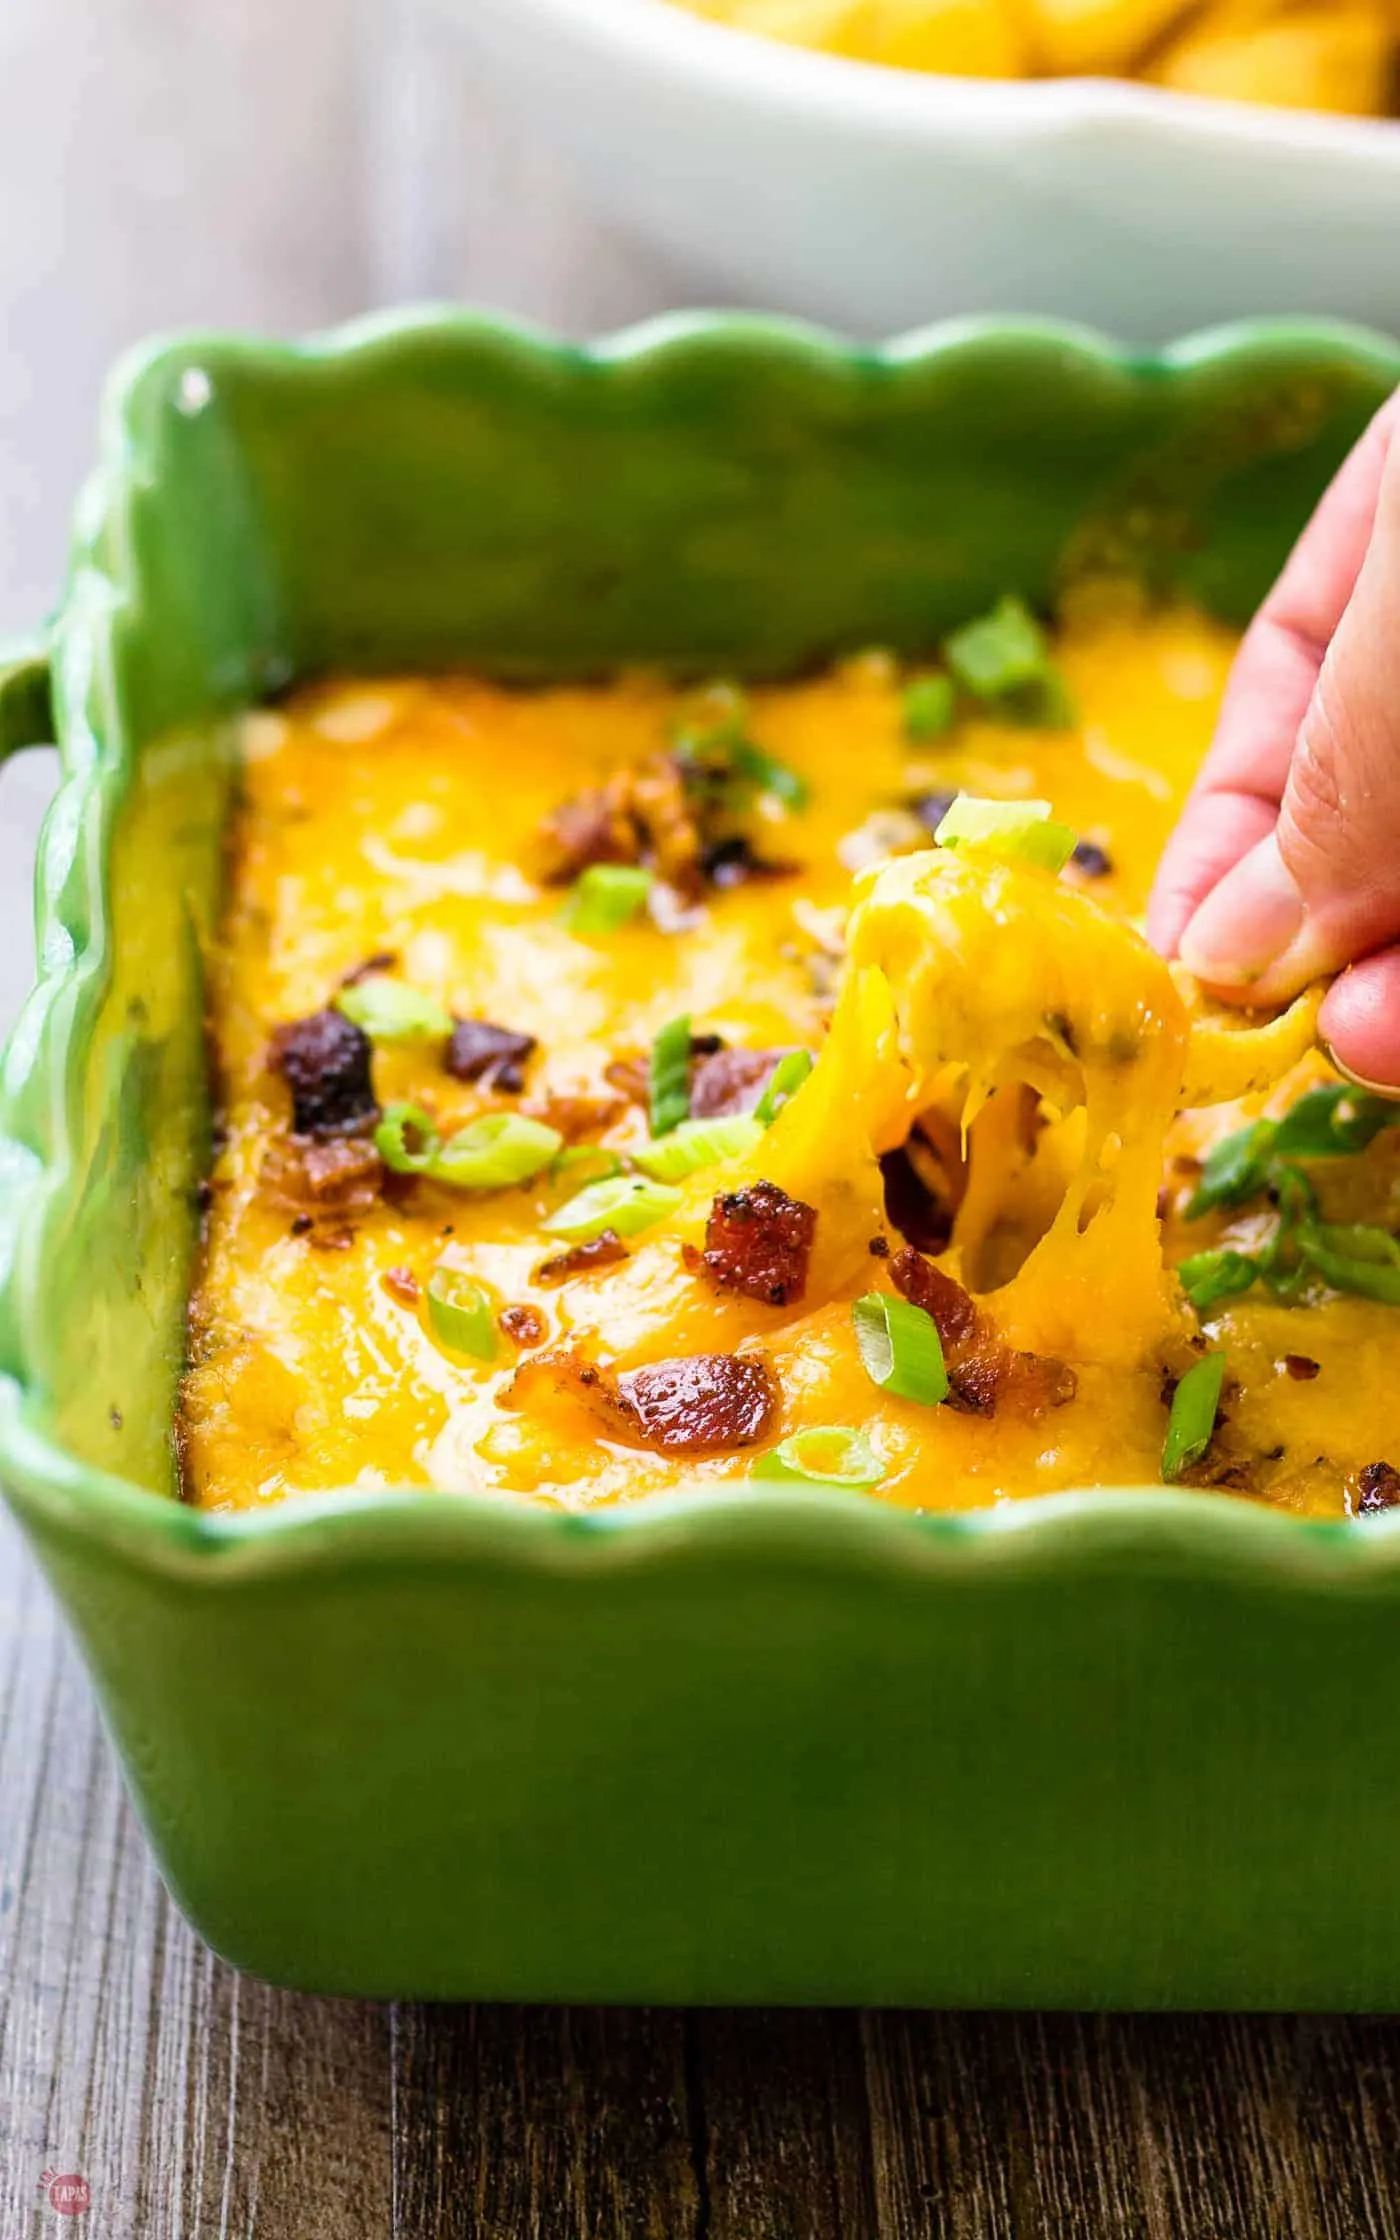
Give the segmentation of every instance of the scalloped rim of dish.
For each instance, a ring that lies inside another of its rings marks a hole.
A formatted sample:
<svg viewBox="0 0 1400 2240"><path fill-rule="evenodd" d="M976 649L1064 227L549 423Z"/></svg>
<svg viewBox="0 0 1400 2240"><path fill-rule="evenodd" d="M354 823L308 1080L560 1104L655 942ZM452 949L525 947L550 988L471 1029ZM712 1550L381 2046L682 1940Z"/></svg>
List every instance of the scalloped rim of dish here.
<svg viewBox="0 0 1400 2240"><path fill-rule="evenodd" d="M856 119L893 130L936 124L976 136L989 127L1045 139L1086 137L1115 126L1199 145L1251 146L1293 157L1301 151L1366 157L1380 167L1400 168L1400 118L1357 117L1208 98L1119 77L1000 79L950 76L850 58L773 39L689 12L678 0L505 0L512 10L620 57L637 56L653 69L704 81L719 95L811 111L848 125ZM439 13L458 19L479 3L475 0L433 0Z"/></svg>
<svg viewBox="0 0 1400 2240"><path fill-rule="evenodd" d="M534 1565L588 1576L599 1568L743 1553L775 1561L940 1576L990 1564L1055 1573L1086 1560L1237 1577L1245 1573L1367 1591L1400 1572L1400 1512L1365 1521L1312 1519L1229 1495L1146 1487L1020 1496L971 1510L908 1510L856 1492L686 1489L591 1510L565 1508L543 1499L425 1489L338 1491L289 1497L252 1512L201 1511L78 1460L29 1422L22 1379L0 1371L0 1465L7 1487L57 1528L168 1573L231 1582L271 1567L301 1571L454 1554L479 1565ZM451 330L485 336L523 360L648 373L714 344L786 351L839 377L856 364L917 369L930 358L1018 333L1052 337L1086 364L1127 374L1198 367L1303 340L1394 365L1384 338L1328 320L1247 321L1188 336L1158 352L1134 352L1088 330L1051 320L962 319L915 331L880 346L857 346L817 327L767 315L674 313L583 345L492 315L432 306L370 316L296 344L192 332L143 344L119 361L103 401L99 466L80 495L68 585L51 640L65 773L42 833L36 869L39 976L0 1060L0 1176L16 1204L5 1224L14 1247L0 1282L20 1299L41 1274L32 1245L37 1201L66 1187L61 1109L70 1055L61 1017L83 984L102 972L106 922L102 850L94 846L124 779L119 722L105 663L65 642L75 613L81 638L131 613L135 596L105 566L102 548L124 550L123 503L142 466L128 408L137 380L165 355L186 363L202 352L302 369L308 379ZM18 1117L38 1090L45 1142L27 1139Z"/></svg>

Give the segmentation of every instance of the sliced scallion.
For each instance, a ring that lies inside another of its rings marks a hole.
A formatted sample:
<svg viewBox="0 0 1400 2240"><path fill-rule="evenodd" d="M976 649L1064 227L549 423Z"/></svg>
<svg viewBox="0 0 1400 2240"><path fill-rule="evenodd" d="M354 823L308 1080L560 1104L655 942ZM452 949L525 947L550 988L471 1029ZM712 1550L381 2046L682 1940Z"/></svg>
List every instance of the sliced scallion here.
<svg viewBox="0 0 1400 2240"><path fill-rule="evenodd" d="M500 1189L529 1179L554 1160L564 1141L556 1129L516 1113L488 1114L470 1123L444 1143L430 1115L414 1104L402 1103L386 1108L375 1130L375 1146L387 1167L398 1173L418 1174L453 1187L481 1190Z"/></svg>
<svg viewBox="0 0 1400 2240"><path fill-rule="evenodd" d="M787 1052L777 1061L752 1116L764 1127L770 1125L778 1113L804 1083L813 1069L814 1061L809 1051L799 1049Z"/></svg>
<svg viewBox="0 0 1400 2240"><path fill-rule="evenodd" d="M467 1124L439 1146L427 1170L432 1179L457 1187L475 1190L501 1189L530 1180L553 1162L564 1144L560 1132L544 1123L515 1112L488 1113Z"/></svg>
<svg viewBox="0 0 1400 2240"><path fill-rule="evenodd" d="M757 792L769 794L791 810L801 810L810 800L810 787L802 774L745 738L734 741L730 749L731 766L736 778Z"/></svg>
<svg viewBox="0 0 1400 2240"><path fill-rule="evenodd" d="M440 1141L434 1121L422 1108L410 1103L396 1103L385 1108L375 1130L375 1147L386 1166L396 1173L425 1173L429 1168L440 1147Z"/></svg>
<svg viewBox="0 0 1400 2240"><path fill-rule="evenodd" d="M1225 1298L1241 1294L1252 1287L1260 1272L1257 1262L1249 1256L1230 1249L1204 1251L1179 1263L1177 1274L1191 1304L1198 1314L1203 1315Z"/></svg>
<svg viewBox="0 0 1400 2240"><path fill-rule="evenodd" d="M862 1364L873 1382L892 1396L927 1406L939 1405L948 1395L949 1385L939 1330L928 1312L893 1294L871 1292L853 1303L852 1319Z"/></svg>
<svg viewBox="0 0 1400 2240"><path fill-rule="evenodd" d="M912 742L925 743L944 736L953 724L956 702L956 688L951 677L941 674L928 674L914 679L905 687L901 701L902 724L905 737Z"/></svg>
<svg viewBox="0 0 1400 2240"><path fill-rule="evenodd" d="M592 1183L567 1200L543 1223L546 1231L578 1241L590 1241L610 1228L620 1236L634 1235L666 1218L682 1202L679 1189L641 1175L627 1175Z"/></svg>
<svg viewBox="0 0 1400 2240"><path fill-rule="evenodd" d="M814 1427L794 1433L754 1461L750 1474L755 1480L859 1488L875 1485L885 1476L885 1465L863 1433L851 1427Z"/></svg>
<svg viewBox="0 0 1400 2240"><path fill-rule="evenodd" d="M1213 1435L1225 1371L1225 1354L1217 1352L1204 1355L1181 1379L1173 1396L1162 1457L1163 1478L1170 1483L1205 1453Z"/></svg>
<svg viewBox="0 0 1400 2240"><path fill-rule="evenodd" d="M489 1363L495 1358L498 1342L494 1315L486 1290L461 1269L441 1264L433 1270L426 1287L427 1316L432 1333L441 1345Z"/></svg>
<svg viewBox="0 0 1400 2240"><path fill-rule="evenodd" d="M737 1116L683 1121L661 1140L653 1141L631 1153L632 1162L642 1173L662 1182L677 1182L702 1169L746 1155L763 1138L764 1128L756 1116Z"/></svg>
<svg viewBox="0 0 1400 2240"><path fill-rule="evenodd" d="M1057 873L1072 854L1077 839L1071 828L1053 820L1049 803L1042 801L1001 802L959 794L943 817L934 836L939 845L950 848L973 847L1007 860L1023 861Z"/></svg>
<svg viewBox="0 0 1400 2240"><path fill-rule="evenodd" d="M649 1113L651 1133L654 1138L664 1136L685 1120L689 1112L691 1049L691 1023L689 1015L681 1015L666 1023L658 1032L651 1047L649 1069Z"/></svg>
<svg viewBox="0 0 1400 2240"><path fill-rule="evenodd" d="M1008 595L988 614L964 626L945 641L944 655L955 679L967 692L1017 720L1050 727L1064 727L1075 721L1075 711L1069 693L1050 655L1044 632L1022 599Z"/></svg>
<svg viewBox="0 0 1400 2240"><path fill-rule="evenodd" d="M1295 1232L1299 1256L1334 1289L1393 1305L1400 1305L1400 1244L1385 1230L1364 1224L1326 1224L1304 1221Z"/></svg>
<svg viewBox="0 0 1400 2240"><path fill-rule="evenodd" d="M1278 1155L1293 1158L1319 1158L1352 1154L1365 1149L1383 1128L1400 1124L1400 1104L1342 1083L1316 1087L1300 1097L1277 1124L1273 1147Z"/></svg>
<svg viewBox="0 0 1400 2240"><path fill-rule="evenodd" d="M654 879L650 870L637 865L595 864L584 869L571 890L562 916L570 931L587 936L616 931L644 908Z"/></svg>
<svg viewBox="0 0 1400 2240"><path fill-rule="evenodd" d="M1187 1220L1193 1220L1218 1207L1240 1205L1259 1193L1268 1185L1276 1131L1275 1123L1261 1119L1216 1142L1206 1157L1198 1185L1185 1208Z"/></svg>
<svg viewBox="0 0 1400 2240"><path fill-rule="evenodd" d="M336 1007L374 1041L429 1040L448 1037L454 1024L451 1016L437 1000L412 986L377 975L341 989L336 998Z"/></svg>

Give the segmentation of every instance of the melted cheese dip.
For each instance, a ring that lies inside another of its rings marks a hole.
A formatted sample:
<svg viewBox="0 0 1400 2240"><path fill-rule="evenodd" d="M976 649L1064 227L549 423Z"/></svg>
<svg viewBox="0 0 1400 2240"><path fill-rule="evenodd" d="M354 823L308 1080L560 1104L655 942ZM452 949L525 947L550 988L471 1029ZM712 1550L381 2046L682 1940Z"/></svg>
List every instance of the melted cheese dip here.
<svg viewBox="0 0 1400 2240"><path fill-rule="evenodd" d="M888 1282L889 1226L873 1156L898 1136L873 1058L828 1056L742 1172L710 1169L685 1187L677 1215L629 1242L628 1262L548 1283L535 1272L563 1243L542 1226L578 1181L558 1176L484 1195L417 1179L337 1219L307 1218L270 1181L291 1128L289 1089L269 1058L274 1030L324 1008L344 979L373 958L459 1018L487 1020L536 1038L520 1094L452 1079L433 1041L376 1043L372 1078L379 1105L410 1099L447 1135L485 1111L525 1110L623 1154L647 1140L647 1114L608 1078L680 1013L733 1049L823 1048L829 1034L853 875L908 839L909 801L926 792L1043 799L1097 851L1060 881L1122 919L1142 912L1157 855L1209 739L1234 645L1230 634L1194 616L1101 612L1067 624L1055 649L1076 727L1043 731L976 718L923 747L904 736L904 675L878 654L748 699L746 732L808 785L803 808L763 795L750 831L754 849L788 869L591 936L571 931L540 871L538 830L564 799L663 752L684 696L647 677L593 687L514 692L470 678L325 686L247 719L227 914L211 980L220 1123L181 1419L189 1498L222 1509L349 1485L493 1489L580 1505L749 1476L754 1450L680 1456L620 1442L541 1366L569 1345L614 1369L690 1353L762 1349L780 1398L764 1447L806 1426L858 1426L885 1465L877 1495L910 1506L956 1508L1063 1487L1157 1482L1166 1420L1163 1379L1189 1365L1202 1333L1161 1264L1245 1235L1267 1207L1186 1223L1181 1210L1208 1141L1241 1123L1239 1108L1184 1118L1158 1150L1173 1104L1124 1105L1115 1157L1153 1170L1133 1183L1133 1213L1086 1259L1097 1226L1076 1199L1085 1236L1021 1261L1054 1217L1082 1145L1069 1110L1042 1123L1045 1152L1012 1154L1001 1097L978 1124L991 1143L967 1188L974 1202L1019 1158L1018 1214L1031 1224L1006 1271L997 1270L996 1222L979 1202L975 1253L965 1241L946 1262L995 1318L1000 1286L1014 1344L1052 1340L1078 1383L1073 1399L1039 1415L1001 1407L991 1416L889 1399L865 1372L851 1327L851 1300ZM1227 1410L1211 1481L1322 1514L1343 1512L1354 1473L1386 1455L1395 1309L1350 1296L1285 1306L1259 1290L1210 1313L1205 1334L1228 1358ZM705 1289L683 1257L715 1192L766 1174L819 1208L813 1283L784 1307ZM505 1324L489 1366L436 1342L421 1293L442 1257L480 1282ZM1320 1180L1329 1217L1379 1219L1392 1200L1398 1130ZM1032 897L1016 935L1030 975L1063 937ZM1086 911L1071 976L1086 997L1106 967ZM1326 1069L1312 1057L1267 1106L1278 1111ZM1138 1002L1146 1064L1167 1028ZM992 1079L1003 1051L959 1052ZM1145 988L1161 969L1134 941Z"/></svg>

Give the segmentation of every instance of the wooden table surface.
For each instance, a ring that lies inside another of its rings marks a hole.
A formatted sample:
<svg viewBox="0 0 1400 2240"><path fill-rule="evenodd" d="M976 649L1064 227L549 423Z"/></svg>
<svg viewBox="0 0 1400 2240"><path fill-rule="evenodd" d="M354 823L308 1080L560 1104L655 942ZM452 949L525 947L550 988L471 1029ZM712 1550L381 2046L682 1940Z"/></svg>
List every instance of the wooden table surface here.
<svg viewBox="0 0 1400 2240"><path fill-rule="evenodd" d="M99 2240L421 2240L978 2240L1400 2240L1400 2024L1370 2020L517 2010L339 2002L283 1993L241 1977L205 1951L164 1895L124 1796L80 1666L11 1524L0 1514L0 2240L73 2230ZM582 222L548 160L490 121L461 137L444 61L421 55L409 127L434 149L431 194L405 187L382 230L398 293L472 293L582 329L683 299L686 286ZM0 1026L27 982L27 861L49 761L26 757L0 790ZM92 2204L82 2216L60 2221L41 2181L49 2171L85 2177ZM1390 1717L1394 1707L1359 1703L1359 1716ZM460 220L439 218L455 193Z"/></svg>

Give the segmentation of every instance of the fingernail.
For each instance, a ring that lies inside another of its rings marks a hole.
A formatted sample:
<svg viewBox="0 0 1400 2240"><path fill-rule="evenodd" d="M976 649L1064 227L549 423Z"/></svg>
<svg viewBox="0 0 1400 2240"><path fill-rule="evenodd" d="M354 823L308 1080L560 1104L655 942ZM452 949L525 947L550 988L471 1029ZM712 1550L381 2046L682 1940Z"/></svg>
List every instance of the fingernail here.
<svg viewBox="0 0 1400 2240"><path fill-rule="evenodd" d="M1190 920L1179 942L1180 959L1196 977L1212 985L1242 987L1257 981L1269 969L1280 965L1303 930L1304 906L1300 892L1282 860L1273 835L1260 842L1221 881Z"/></svg>
<svg viewBox="0 0 1400 2240"><path fill-rule="evenodd" d="M1319 1037L1320 1046L1331 1066L1349 1083L1357 1088L1393 1102L1400 1101L1400 1083L1373 1080L1361 1074L1348 1065L1339 1057L1331 1044L1323 1038Z"/></svg>

